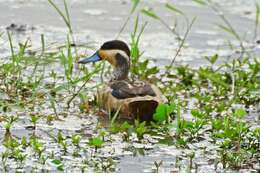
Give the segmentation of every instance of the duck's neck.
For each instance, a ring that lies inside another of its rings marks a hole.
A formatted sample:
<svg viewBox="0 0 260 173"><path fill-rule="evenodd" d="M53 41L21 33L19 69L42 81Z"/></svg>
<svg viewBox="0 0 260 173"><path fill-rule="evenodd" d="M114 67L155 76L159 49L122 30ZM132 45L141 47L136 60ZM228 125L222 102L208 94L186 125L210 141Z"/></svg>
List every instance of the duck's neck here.
<svg viewBox="0 0 260 173"><path fill-rule="evenodd" d="M118 67L115 68L113 72L113 76L114 78L112 79L117 80L124 80L128 79L129 67L128 63L127 65Z"/></svg>
<svg viewBox="0 0 260 173"><path fill-rule="evenodd" d="M116 66L114 68L113 77L114 75L114 80L124 80L128 79L129 68L130 68L129 60L127 58L129 57L123 57L122 55L118 54L116 57Z"/></svg>

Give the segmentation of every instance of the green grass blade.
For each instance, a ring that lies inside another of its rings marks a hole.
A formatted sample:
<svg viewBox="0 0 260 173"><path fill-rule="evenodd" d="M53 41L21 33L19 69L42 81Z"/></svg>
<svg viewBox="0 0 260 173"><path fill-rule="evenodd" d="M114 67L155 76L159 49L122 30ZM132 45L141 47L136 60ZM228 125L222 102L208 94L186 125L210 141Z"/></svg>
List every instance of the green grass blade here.
<svg viewBox="0 0 260 173"><path fill-rule="evenodd" d="M181 15L184 15L184 13L180 10L176 8L176 7L171 4L167 3L165 6L166 8L172 11Z"/></svg>
<svg viewBox="0 0 260 173"><path fill-rule="evenodd" d="M132 0L133 4L133 6L128 16L120 30L116 37L117 40L118 38L124 30L130 19L132 15L135 11L140 1L141 0Z"/></svg>
<svg viewBox="0 0 260 173"><path fill-rule="evenodd" d="M139 15L137 15L135 22L134 30L133 37L135 37L138 29L139 19Z"/></svg>
<svg viewBox="0 0 260 173"><path fill-rule="evenodd" d="M148 22L145 22L145 24L143 24L140 32L137 38L136 43L139 44L140 39L142 34L143 34L144 31L146 26L147 26Z"/></svg>
<svg viewBox="0 0 260 173"><path fill-rule="evenodd" d="M14 46L13 48L12 38L10 32L7 32L8 36L8 39L10 47L12 57L13 63L15 59Z"/></svg>
<svg viewBox="0 0 260 173"><path fill-rule="evenodd" d="M41 55L42 57L45 51L45 43L44 34L41 34Z"/></svg>
<svg viewBox="0 0 260 173"><path fill-rule="evenodd" d="M234 30L234 29L228 26L220 25L222 24L217 24L218 27L228 33L234 36L236 39L241 40L239 36Z"/></svg>
<svg viewBox="0 0 260 173"><path fill-rule="evenodd" d="M25 53L25 51L27 47L29 40L30 39L26 39L25 43L23 44L21 44L19 52L19 57L23 57Z"/></svg>
<svg viewBox="0 0 260 173"><path fill-rule="evenodd" d="M259 24L260 14L260 5L258 4L256 4L256 15L255 24L257 28Z"/></svg>
<svg viewBox="0 0 260 173"><path fill-rule="evenodd" d="M131 14L133 14L137 7L140 2L140 0L132 0L133 4L133 6L131 10Z"/></svg>
<svg viewBox="0 0 260 173"><path fill-rule="evenodd" d="M206 5L206 2L203 0L192 0L195 2L201 5Z"/></svg>
<svg viewBox="0 0 260 173"><path fill-rule="evenodd" d="M181 130L181 115L180 104L178 100L177 107L177 131L176 129L177 133L178 134L179 134Z"/></svg>
<svg viewBox="0 0 260 173"><path fill-rule="evenodd" d="M72 28L70 26L70 22L69 21L63 13L58 7L52 0L48 0L48 1L54 8L62 18L69 29L70 28Z"/></svg>
<svg viewBox="0 0 260 173"><path fill-rule="evenodd" d="M64 2L65 12L66 14L66 18L69 25L68 25L70 33L72 33L73 32L71 26L71 22L68 8L66 0L62 1Z"/></svg>
<svg viewBox="0 0 260 173"><path fill-rule="evenodd" d="M148 16L157 20L161 19L158 17L160 16L157 16L155 12L151 9L142 9L142 11L141 12L147 16Z"/></svg>
<svg viewBox="0 0 260 173"><path fill-rule="evenodd" d="M112 119L110 124L113 125L118 117L119 115L120 109L121 111L121 105L117 110L113 117L112 118Z"/></svg>

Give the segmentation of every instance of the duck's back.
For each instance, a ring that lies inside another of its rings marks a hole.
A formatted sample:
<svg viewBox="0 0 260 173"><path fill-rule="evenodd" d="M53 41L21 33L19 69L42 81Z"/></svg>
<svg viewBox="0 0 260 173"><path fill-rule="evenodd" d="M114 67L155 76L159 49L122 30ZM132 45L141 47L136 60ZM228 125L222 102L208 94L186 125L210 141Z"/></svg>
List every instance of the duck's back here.
<svg viewBox="0 0 260 173"><path fill-rule="evenodd" d="M150 96L154 96L156 95L150 84L145 82L139 81L131 82L128 80L119 80L121 81L117 81L111 82L109 86L110 86L112 90L111 94L116 98L119 99L123 99L136 97L141 96L145 96L149 95Z"/></svg>

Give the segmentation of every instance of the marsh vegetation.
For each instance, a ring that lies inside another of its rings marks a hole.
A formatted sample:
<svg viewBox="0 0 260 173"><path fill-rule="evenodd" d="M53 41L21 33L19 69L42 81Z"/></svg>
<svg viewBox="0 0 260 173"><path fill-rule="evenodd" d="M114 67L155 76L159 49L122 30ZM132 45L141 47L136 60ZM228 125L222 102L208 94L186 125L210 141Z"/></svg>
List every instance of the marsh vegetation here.
<svg viewBox="0 0 260 173"><path fill-rule="evenodd" d="M220 19L215 24L221 32L225 33L228 47L232 53L224 59L216 53L201 57L206 64L196 67L188 64L176 63L181 53L188 47L187 40L198 18L189 15L173 3L165 3L162 10L174 18L174 23L170 23L149 7L143 7L142 1L132 0L128 15L115 37L120 38L126 27L133 19L132 32L127 34L131 51L131 77L148 81L158 86L167 98L169 102L158 106L151 122L142 122L137 119L132 121L121 121L119 113L107 114L100 110L95 99L95 92L112 71L106 63L91 64L85 67L77 64L78 60L90 50L94 50L94 46L90 43L78 43L75 34L71 20L70 7L66 0L62 1L62 5L57 5L55 1L48 0L49 7L57 12L57 17L61 17L67 27L66 42L62 44L46 44L46 35L41 34L39 48L34 49L30 37L20 42L14 41L14 37L18 34L23 34L24 27L13 24L0 33L0 39L6 40L9 46L9 54L3 57L0 51L0 143L0 172L128 172L139 172L143 171L156 172L259 172L260 146L259 106L260 96L260 77L259 44L258 38L260 14L260 5L255 3L255 11L250 12L255 15L250 37L237 31L220 7L215 1L207 0L195 0L191 2L213 12ZM143 16L150 18L149 22L155 22L165 28L176 42L177 47L171 50L171 56L166 66L159 64L145 56L141 47L143 35L149 25L143 21ZM145 171L130 166L139 162L133 158L141 158L145 164Z"/></svg>

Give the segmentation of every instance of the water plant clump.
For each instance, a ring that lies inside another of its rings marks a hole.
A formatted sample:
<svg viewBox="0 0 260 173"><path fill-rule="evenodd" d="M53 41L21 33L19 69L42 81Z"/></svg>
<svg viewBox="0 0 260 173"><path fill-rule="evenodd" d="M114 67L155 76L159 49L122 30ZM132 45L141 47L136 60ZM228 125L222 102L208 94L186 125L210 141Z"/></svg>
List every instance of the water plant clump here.
<svg viewBox="0 0 260 173"><path fill-rule="evenodd" d="M138 78L157 84L169 102L158 105L150 122L141 121L137 119L128 121L120 118L119 111L115 113L105 113L100 109L95 98L96 89L101 85L100 75L105 78L110 73L110 69L103 63L83 67L76 63L81 56L81 52L88 51L88 47L81 47L75 38L67 1L63 0L64 12L54 1L48 0L50 7L55 9L62 18L68 28L68 33L64 44L49 50L43 34L40 39L41 43L40 48L32 53L30 38L18 44L12 31L0 33L0 38L4 37L8 40L10 55L0 65L0 172L123 172L127 172L125 165L130 165L133 161L137 170L139 163L146 163L142 169L157 172L198 172L207 170L211 172L238 171L247 171L258 172L260 155L259 148L260 131L259 120L259 113L260 65L259 58L245 50L245 43L227 19L221 12L220 17L225 23L218 26L228 32L240 42L238 54L233 54L228 61L222 61L221 56L215 53L204 57L205 65L196 68L190 65L175 64L181 53L186 47L186 42L193 27L196 23L197 18L190 17L175 5L167 3L162 7L168 14L181 16L178 20L184 21L185 31L180 29L177 21L173 26L151 8L139 8L142 2L134 0L129 14L117 37L121 35L131 19L135 20L133 31L130 35L131 58L131 78ZM147 58L141 49L142 39L150 22L157 22L167 29L176 41L178 46L170 60L166 66L153 65L154 61ZM212 1L196 0L201 5L212 8L215 12L219 10ZM256 5L256 27L259 22L259 5ZM145 16L154 20L142 24L140 19Z"/></svg>

